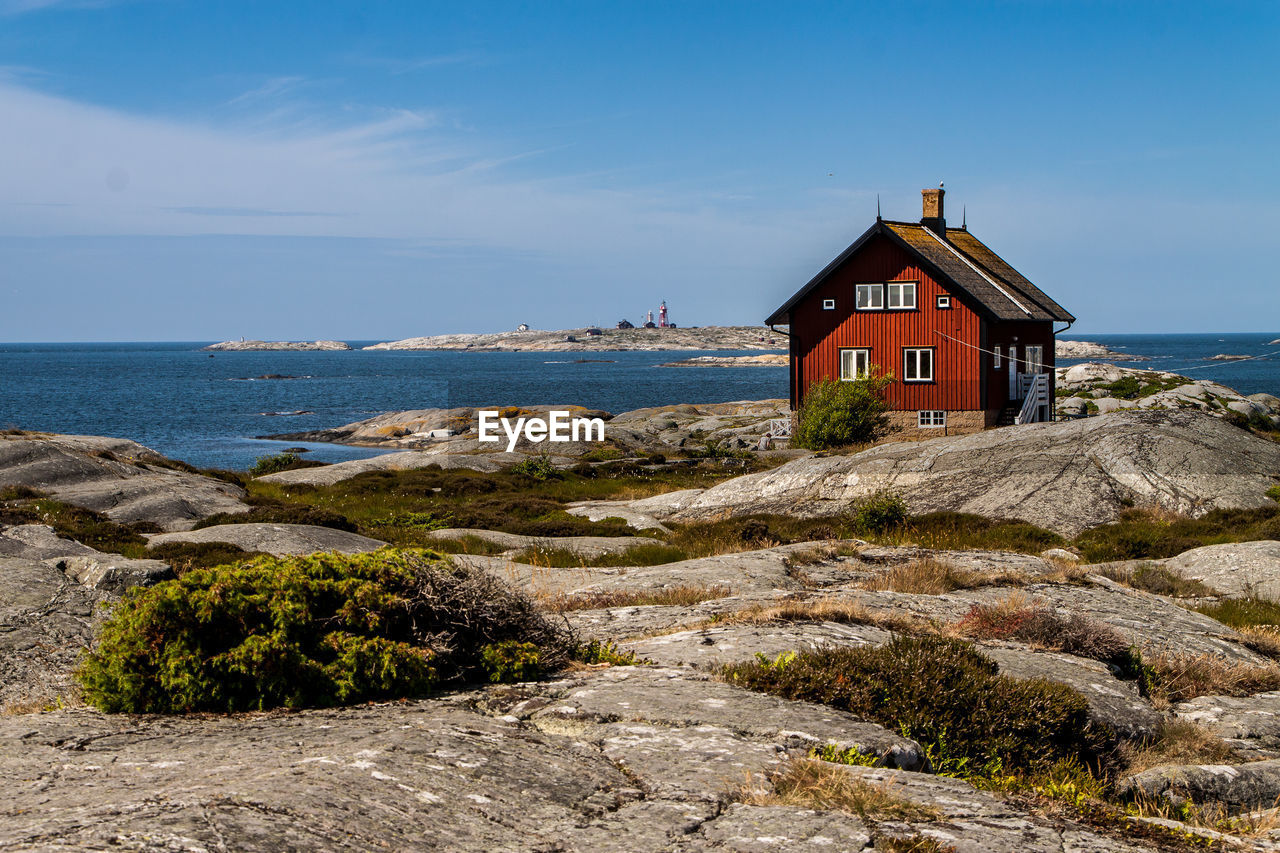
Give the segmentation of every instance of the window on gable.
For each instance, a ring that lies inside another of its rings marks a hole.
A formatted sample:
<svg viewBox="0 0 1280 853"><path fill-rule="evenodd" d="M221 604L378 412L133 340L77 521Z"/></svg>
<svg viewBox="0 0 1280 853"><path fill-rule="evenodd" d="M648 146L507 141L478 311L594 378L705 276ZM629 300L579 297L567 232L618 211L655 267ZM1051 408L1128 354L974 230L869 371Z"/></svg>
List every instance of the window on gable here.
<svg viewBox="0 0 1280 853"><path fill-rule="evenodd" d="M918 428L942 428L946 426L946 411L928 410L922 410L918 412Z"/></svg>
<svg viewBox="0 0 1280 853"><path fill-rule="evenodd" d="M860 310L881 310L884 306L883 284L860 284L856 286L856 307Z"/></svg>
<svg viewBox="0 0 1280 853"><path fill-rule="evenodd" d="M934 350L930 348L903 348L904 359L903 382L931 382L934 378Z"/></svg>
<svg viewBox="0 0 1280 853"><path fill-rule="evenodd" d="M850 381L868 376L870 372L870 348L858 348L856 349L840 349L840 367L839 380L844 381Z"/></svg>
<svg viewBox="0 0 1280 853"><path fill-rule="evenodd" d="M888 292L888 309L916 309L916 290L917 286L915 282L888 282L887 286Z"/></svg>
<svg viewBox="0 0 1280 853"><path fill-rule="evenodd" d="M822 305L823 310L835 310L835 299L824 299Z"/></svg>
<svg viewBox="0 0 1280 853"><path fill-rule="evenodd" d="M936 297L936 307L939 309L950 309L951 305L951 297L948 295L940 295Z"/></svg>

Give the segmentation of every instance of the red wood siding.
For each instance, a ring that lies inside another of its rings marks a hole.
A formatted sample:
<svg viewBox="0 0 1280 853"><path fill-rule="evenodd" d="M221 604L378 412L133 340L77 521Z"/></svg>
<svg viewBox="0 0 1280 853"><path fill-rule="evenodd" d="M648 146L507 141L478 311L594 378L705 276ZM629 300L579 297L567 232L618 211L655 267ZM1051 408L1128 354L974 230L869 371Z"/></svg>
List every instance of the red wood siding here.
<svg viewBox="0 0 1280 853"><path fill-rule="evenodd" d="M950 292L920 269L906 252L883 236L875 237L795 307L791 317L792 405L798 405L810 384L822 378L836 378L839 374L839 349L869 347L873 364L899 378L887 391L887 399L894 410L983 410L982 371L985 365L977 349L982 336L982 321L965 294ZM894 281L918 281L916 311L855 311L855 284ZM930 347L934 349L934 381L930 383L903 383L903 347ZM936 308L937 295L951 295L950 309ZM822 310L824 299L835 299L835 310Z"/></svg>

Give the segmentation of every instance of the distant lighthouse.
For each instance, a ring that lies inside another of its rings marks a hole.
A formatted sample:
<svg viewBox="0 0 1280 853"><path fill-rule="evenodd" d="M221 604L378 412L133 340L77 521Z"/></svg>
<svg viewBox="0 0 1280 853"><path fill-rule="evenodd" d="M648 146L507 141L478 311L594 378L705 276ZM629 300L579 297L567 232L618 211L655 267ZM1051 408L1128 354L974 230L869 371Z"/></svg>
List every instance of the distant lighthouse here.
<svg viewBox="0 0 1280 853"><path fill-rule="evenodd" d="M668 310L664 299L660 304L659 313L659 319L658 326L661 328L668 328Z"/></svg>

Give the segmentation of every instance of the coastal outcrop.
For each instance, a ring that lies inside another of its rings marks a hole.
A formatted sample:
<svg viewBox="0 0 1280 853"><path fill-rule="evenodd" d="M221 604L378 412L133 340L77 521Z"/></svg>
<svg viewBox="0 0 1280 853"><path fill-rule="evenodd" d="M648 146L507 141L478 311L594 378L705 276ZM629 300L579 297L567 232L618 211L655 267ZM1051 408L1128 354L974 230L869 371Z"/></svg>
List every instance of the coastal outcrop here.
<svg viewBox="0 0 1280 853"><path fill-rule="evenodd" d="M328 340L306 341L282 341L238 340L217 343L201 348L205 351L345 351L353 349L350 345L340 341Z"/></svg>
<svg viewBox="0 0 1280 853"><path fill-rule="evenodd" d="M106 437L21 433L0 435L0 487L21 486L37 490L66 503L100 512L116 522L151 522L168 531L188 529L199 519L217 513L247 512L244 490L232 483L195 473L189 468L174 463L149 448L129 440Z"/></svg>
<svg viewBox="0 0 1280 853"><path fill-rule="evenodd" d="M496 408L504 417L546 421L550 410L567 411L572 417L599 418L605 423L606 442L585 441L532 444L521 439L514 453L508 453L506 439L496 442L478 441L478 411L484 407L414 410L389 413L331 429L263 436L281 441L319 441L411 451L340 463L326 467L272 474L262 479L270 482L327 484L371 470L408 468L435 465L490 471L513 464L531 454L547 454L554 463L567 467L580 461L660 454L703 454L756 448L773 420L789 418L787 400L766 400L705 404L678 404L638 409L616 414L574 406L548 405Z"/></svg>
<svg viewBox="0 0 1280 853"><path fill-rule="evenodd" d="M1079 416L1129 409L1196 409L1222 418L1233 412L1248 416L1256 414L1273 419L1273 423L1280 425L1280 400L1268 394L1246 396L1220 383L1195 379L1175 373L1129 368L1101 362L1087 362L1056 369L1057 410L1061 416Z"/></svg>
<svg viewBox="0 0 1280 853"><path fill-rule="evenodd" d="M149 537L148 548L155 548L170 544L196 543L228 543L248 552L261 552L277 556L300 555L322 552L335 552L347 554L364 553L384 547L387 543L351 532L325 527L301 524L233 523L210 526L195 530L158 534Z"/></svg>
<svg viewBox="0 0 1280 853"><path fill-rule="evenodd" d="M1071 340L1058 338L1055 342L1055 352L1056 358L1069 360L1080 359L1105 359L1111 361L1121 360L1134 361L1145 361L1150 359L1146 356L1113 350L1103 345L1095 342Z"/></svg>
<svg viewBox="0 0 1280 853"><path fill-rule="evenodd" d="M708 327L605 329L530 330L494 333L463 333L411 338L367 346L368 350L431 350L572 352L581 351L744 350L781 350L787 347L787 336L764 327L746 326Z"/></svg>
<svg viewBox="0 0 1280 853"><path fill-rule="evenodd" d="M951 511L1022 520L1068 535L1114 520L1130 506L1158 507L1173 512L1199 516L1215 508L1246 508L1270 505L1266 494L1280 469L1280 446L1209 415L1192 411L1147 410L1066 422L1035 424L913 443L886 444L852 455L797 459L771 471L743 476L714 487L691 499L682 495L679 508L664 511L659 500L648 501L644 511L658 519L691 520L776 512L809 517L832 516L848 511L855 501L887 488L902 494L912 512Z"/></svg>
<svg viewBox="0 0 1280 853"><path fill-rule="evenodd" d="M789 363L789 356L781 353L771 353L762 355L744 356L697 356L678 361L662 364L661 367L786 367Z"/></svg>

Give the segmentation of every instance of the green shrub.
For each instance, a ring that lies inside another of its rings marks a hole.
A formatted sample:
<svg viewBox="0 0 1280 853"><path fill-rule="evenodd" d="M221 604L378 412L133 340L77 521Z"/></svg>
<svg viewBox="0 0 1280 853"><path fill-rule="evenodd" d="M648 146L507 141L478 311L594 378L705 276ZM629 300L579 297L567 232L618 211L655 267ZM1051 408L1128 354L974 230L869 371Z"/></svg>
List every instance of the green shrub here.
<svg viewBox="0 0 1280 853"><path fill-rule="evenodd" d="M798 412L798 424L791 442L793 446L815 450L823 450L871 442L884 435L888 428L888 405L884 399L884 391L893 381L892 375L868 377L852 381L822 380L810 386Z"/></svg>
<svg viewBox="0 0 1280 853"><path fill-rule="evenodd" d="M842 648L800 653L779 666L777 660L727 666L722 673L731 683L791 699L822 703L879 723L916 740L926 748L937 771L961 776L1002 770L1020 771L1046 767L1061 759L1074 759L1094 764L1110 746L1114 736L1091 723L1085 698L1068 687L1040 680L1022 680L999 675L997 665L967 644L956 640L899 636L883 647Z"/></svg>
<svg viewBox="0 0 1280 853"><path fill-rule="evenodd" d="M383 551L359 555L322 554L282 559L266 557L241 565L189 571L178 579L131 592L113 610L77 674L88 702L106 712L165 713L327 706L367 700L428 695L442 684L488 676L484 651L509 640L536 645L540 664L552 669L566 661L573 647L563 631L546 620L529 599L482 571L450 563L431 551Z"/></svg>
<svg viewBox="0 0 1280 853"><path fill-rule="evenodd" d="M904 534L923 547L964 550L973 548L1038 553L1046 549L1063 546L1066 542L1060 535L1023 521L986 518L975 514L941 511L910 517Z"/></svg>
<svg viewBox="0 0 1280 853"><path fill-rule="evenodd" d="M251 477L259 477L284 471L304 468L321 467L323 463L304 459L296 453L290 452L284 452L278 454L260 457L255 462L250 468L248 472Z"/></svg>
<svg viewBox="0 0 1280 853"><path fill-rule="evenodd" d="M1261 626L1280 626L1280 603L1268 599L1256 597L1247 597L1236 599L1227 599L1194 609L1236 629Z"/></svg>
<svg viewBox="0 0 1280 853"><path fill-rule="evenodd" d="M1280 504L1280 485L1273 485L1265 492L1266 496Z"/></svg>
<svg viewBox="0 0 1280 853"><path fill-rule="evenodd" d="M605 664L630 666L638 663L636 652L620 650L613 641L590 640L590 642L577 646L572 655L574 660L584 664L593 665Z"/></svg>
<svg viewBox="0 0 1280 853"><path fill-rule="evenodd" d="M512 639L484 646L481 653L482 664L491 682L504 683L530 681L539 677L542 672L540 650L535 644Z"/></svg>
<svg viewBox="0 0 1280 853"><path fill-rule="evenodd" d="M854 502L848 513L848 523L856 531L861 534L883 533L900 527L906 523L908 515L906 503L900 495L888 489L881 489Z"/></svg>
<svg viewBox="0 0 1280 853"><path fill-rule="evenodd" d="M1268 539L1280 534L1280 506L1266 506L1252 509L1215 509L1198 518L1180 517L1171 518L1139 508L1124 510L1117 521L1084 531L1076 538L1075 543L1087 562L1100 562L1171 557L1190 549L1204 545Z"/></svg>
<svg viewBox="0 0 1280 853"><path fill-rule="evenodd" d="M100 551L123 554L129 557L145 557L147 540L142 534L161 531L157 525L147 522L124 524L113 521L103 514L49 498L40 497L19 502L0 505L0 525L43 524L51 526L61 536L72 539Z"/></svg>
<svg viewBox="0 0 1280 853"><path fill-rule="evenodd" d="M231 543L213 542L173 542L147 549L147 557L163 560L173 568L176 574L181 575L192 570L247 563L258 557L268 555L258 552L249 552Z"/></svg>
<svg viewBox="0 0 1280 853"><path fill-rule="evenodd" d="M540 455L527 458L513 465L508 469L510 473L526 476L538 481L544 481L551 478L557 478L561 475L556 467L546 455Z"/></svg>
<svg viewBox="0 0 1280 853"><path fill-rule="evenodd" d="M196 522L193 529L199 529L227 524L248 523L295 524L325 527L350 532L358 532L357 526L344 516L318 507L270 501L259 501L246 513L218 513Z"/></svg>

